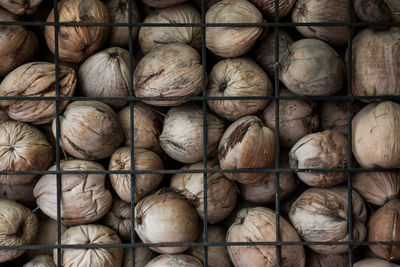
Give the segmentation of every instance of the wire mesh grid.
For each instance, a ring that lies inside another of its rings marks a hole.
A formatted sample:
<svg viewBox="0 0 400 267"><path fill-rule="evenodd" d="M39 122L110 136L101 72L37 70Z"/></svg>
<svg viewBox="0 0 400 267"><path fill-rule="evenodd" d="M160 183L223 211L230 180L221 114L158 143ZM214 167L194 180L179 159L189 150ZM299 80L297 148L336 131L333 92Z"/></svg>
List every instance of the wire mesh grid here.
<svg viewBox="0 0 400 267"><path fill-rule="evenodd" d="M131 248L131 257L135 259L135 248L142 247L165 247L170 246L181 247L204 247L204 267L208 266L208 247L221 246L244 246L267 245L276 247L276 266L281 266L281 246L306 245L348 245L349 266L353 266L353 246L360 245L400 245L400 241L383 242L361 241L354 241L350 233L348 241L333 242L281 241L280 234L280 197L279 186L275 186L276 241L272 242L208 242L207 211L207 201L204 201L203 228L203 242L173 242L150 244L136 242L134 205L135 191L134 175L139 174L157 173L162 174L189 173L203 173L204 199L207 199L207 173L245 173L275 173L275 185L280 185L280 173L315 172L347 172L348 210L348 232L353 233L352 198L352 174L360 172L399 172L400 168L388 168L384 169L368 168L354 168L352 162L352 123L353 115L352 104L354 100L391 100L400 101L400 95L372 96L352 96L352 30L357 27L374 26L400 26L400 23L360 22L352 20L353 8L353 0L348 0L348 22L293 23L293 22L279 22L279 0L275 0L275 16L273 22L253 23L206 23L206 0L201 0L201 23L172 23L168 24L152 23L133 23L132 13L133 7L133 1L129 0L129 14L128 23L98 23L76 22L59 22L58 4L57 0L53 0L54 22L1 21L0 25L47 26L54 26L55 54L55 97L1 96L0 100L29 100L36 101L47 100L56 102L56 117L55 121L56 129L56 170L48 171L0 171L0 174L33 174L37 175L50 174L55 174L57 181L57 244L0 246L0 250L25 249L57 249L57 266L61 266L61 257L62 249L73 248ZM207 146L203 145L203 169L153 170L134 170L134 106L136 101L151 100L176 100L183 99L187 101L202 102L203 120L203 144L207 144L207 100L270 100L275 102L275 168L267 169L207 169ZM130 62L129 97L102 97L60 96L59 73L59 27L73 27L76 26L94 26L129 27L129 46ZM94 100L129 101L130 113L130 166L131 170L77 171L65 171L60 169L60 102L66 100L71 101ZM61 244L61 174L130 174L131 180L131 242L116 244L85 244L73 245ZM202 46L201 51L203 75L202 80L202 95L191 97L165 97L161 98L149 97L134 97L133 83L134 61L133 51L134 47L132 29L134 27L201 27ZM275 57L274 96L261 97L257 96L235 97L211 97L206 95L207 77L207 54L205 40L207 27L270 27L274 28L275 50ZM293 26L342 26L348 28L347 52L347 94L343 96L279 96L280 83L279 78L279 29ZM280 153L279 126L279 100L298 100L338 100L347 102L347 114L348 120L347 137L348 145L347 150L349 163L346 169L295 169L281 168L279 164ZM132 260L132 267L136 266L135 261Z"/></svg>

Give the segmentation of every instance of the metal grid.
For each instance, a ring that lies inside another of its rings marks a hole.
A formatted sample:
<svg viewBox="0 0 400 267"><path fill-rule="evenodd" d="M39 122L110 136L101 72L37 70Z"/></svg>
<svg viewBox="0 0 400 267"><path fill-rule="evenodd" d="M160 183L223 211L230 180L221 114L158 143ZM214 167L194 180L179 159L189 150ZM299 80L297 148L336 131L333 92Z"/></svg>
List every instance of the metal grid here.
<svg viewBox="0 0 400 267"><path fill-rule="evenodd" d="M280 204L279 187L276 187L275 207L276 219L276 242L208 242L207 215L207 201L204 202L203 238L205 242L174 242L150 244L135 243L135 235L134 226L135 222L134 211L134 175L150 173L168 174L183 173L203 173L204 183L204 199L207 199L207 173L224 173L253 172L275 173L275 185L279 184L280 173L315 172L346 172L348 176L347 186L348 194L348 232L352 233L353 226L352 211L352 174L359 172L399 172L400 168L377 169L373 168L352 168L352 101L357 100L391 100L400 101L400 95L392 96L352 96L352 30L357 27L374 26L400 26L400 23L360 22L352 21L353 7L353 0L348 0L348 22L322 23L296 23L279 21L279 0L275 0L275 15L274 22L254 23L227 23L221 24L205 22L206 6L205 0L201 0L201 23L174 23L170 24L150 23L134 23L132 18L133 2L129 0L129 14L128 23L93 23L59 22L57 6L57 0L53 0L54 16L54 22L39 22L17 21L11 22L1 21L0 25L45 26L54 26L55 44L55 85L56 97L0 97L0 100L31 100L35 101L48 100L56 102L56 171L0 171L0 174L34 174L38 175L55 174L57 181L57 244L37 245L0 246L0 250L25 249L57 249L58 261L56 266L61 266L61 249L74 248L131 248L132 260L135 256L135 247L160 247L175 246L204 247L204 266L208 266L208 259L207 248L217 246L244 246L265 245L276 246L277 261L275 266L281 266L281 246L300 245L348 245L349 259L349 266L353 266L353 245L400 245L400 242L388 242L354 241L350 233L348 241L336 242L315 242L297 241L289 242L280 240ZM280 28L299 26L343 26L349 29L347 46L348 50L347 87L347 94L343 96L279 96L279 68L277 63L275 69L275 91L274 96L264 97L255 96L241 97L206 97L206 53L205 36L207 27L222 27L220 26L241 27L273 27L275 31L275 62L279 62L279 32ZM207 122L206 117L208 100L271 100L275 102L275 139L276 143L275 162L275 169L233 169L223 170L207 169L207 146L203 145L203 169L193 170L134 170L134 118L133 114L135 101L150 100L169 100L184 99L190 101L202 102L203 116L203 144L207 144ZM96 26L129 27L129 35L130 71L129 91L130 97L60 97L59 79L58 38L60 26ZM62 100L76 101L77 100L118 101L122 100L129 101L130 111L130 134L131 170L77 171L60 171L60 134L59 107ZM69 245L61 244L61 208L60 204L61 188L61 174L131 174L131 242L123 244L99 244ZM177 27L201 27L202 47L202 66L203 70L202 95L193 97L167 97L161 98L135 97L133 87L133 44L132 27ZM279 100L296 100L294 99L321 100L338 100L347 102L348 128L348 167L344 169L294 169L280 168L279 161L280 152L279 139ZM135 266L134 259L131 266Z"/></svg>

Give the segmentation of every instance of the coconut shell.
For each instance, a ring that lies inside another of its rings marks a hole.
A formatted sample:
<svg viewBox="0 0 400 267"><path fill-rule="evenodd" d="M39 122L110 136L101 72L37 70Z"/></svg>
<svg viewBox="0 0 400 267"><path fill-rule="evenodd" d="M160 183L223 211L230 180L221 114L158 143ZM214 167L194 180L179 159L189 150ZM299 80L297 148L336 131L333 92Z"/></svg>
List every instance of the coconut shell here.
<svg viewBox="0 0 400 267"><path fill-rule="evenodd" d="M112 47L95 54L86 59L80 67L78 73L79 89L83 96L94 97L129 97L129 74L130 62L129 51L116 47ZM105 103L116 109L120 108L128 104L128 101L102 101ZM133 69L135 66L137 62L133 61Z"/></svg>
<svg viewBox="0 0 400 267"><path fill-rule="evenodd" d="M367 172L363 173L356 173L353 175L352 184L353 188L363 197L365 201L370 203L374 205L382 206L387 202L393 199L398 197L400 192L400 174L393 172Z"/></svg>
<svg viewBox="0 0 400 267"><path fill-rule="evenodd" d="M0 65L0 76L4 76L14 69L20 65L33 60L36 55L38 51L38 39L32 31L28 30L22 26L18 25L0 25L0 58L2 59L2 63ZM14 22L20 19L15 15L0 7L0 21L10 21ZM0 0L0 6L2 3L9 3L12 1Z"/></svg>
<svg viewBox="0 0 400 267"><path fill-rule="evenodd" d="M68 225L75 225L93 222L104 216L110 208L112 203L112 198L111 194L105 187L105 174L63 174L61 177L61 222ZM38 205L43 212L54 220L57 220L57 182L56 175L52 174L45 174L38 181L33 191L34 196ZM72 159L60 162L60 170L67 171L104 171L104 168L98 163L89 161ZM54 164L48 171L54 171L58 168Z"/></svg>
<svg viewBox="0 0 400 267"><path fill-rule="evenodd" d="M123 255L123 249L118 247L112 248L79 249L62 249L61 253L61 266L71 266L82 267L86 266L97 267L112 267L121 266ZM72 245L87 244L120 244L121 241L117 234L109 228L102 225L91 224L87 225L81 225L72 227L66 230L62 236L61 241L62 244ZM54 251L54 261L57 262L57 248Z"/></svg>
<svg viewBox="0 0 400 267"><path fill-rule="evenodd" d="M368 258L355 262L353 266L356 267L396 267L400 266L400 265L388 262L384 260L376 258Z"/></svg>
<svg viewBox="0 0 400 267"><path fill-rule="evenodd" d="M105 0L104 3L109 11L112 23L129 23L129 6L128 1L124 0ZM118 47L129 48L129 27L112 27L108 40L108 45L111 46ZM132 9L131 13L132 17L132 23L141 23L141 18L137 2L140 1L132 1ZM139 31L139 27L132 27L132 39L133 43L135 43Z"/></svg>
<svg viewBox="0 0 400 267"><path fill-rule="evenodd" d="M206 45L209 50L220 57L237 57L244 54L249 51L263 31L263 27L208 27L206 33ZM206 13L206 23L263 23L263 19L261 14L255 6L246 0L225 0L215 3Z"/></svg>
<svg viewBox="0 0 400 267"><path fill-rule="evenodd" d="M160 45L144 56L139 62L134 73L134 88L136 97L174 97L195 96L201 93L202 89L202 79L203 75L200 55L196 50L188 45L180 43L174 43L172 44ZM176 100L144 100L145 103L158 106L175 106L188 101L181 99Z"/></svg>
<svg viewBox="0 0 400 267"><path fill-rule="evenodd" d="M95 101L76 101L69 104L62 116L59 117L60 125L60 145L69 154L79 159L91 160L95 160L109 157L122 142L124 137L118 116L109 106L101 102ZM54 136L56 136L56 120L54 120L52 126Z"/></svg>
<svg viewBox="0 0 400 267"><path fill-rule="evenodd" d="M306 256L307 254L307 267L324 267L328 266L343 267L348 267L349 265L349 257L348 253L338 254L320 254L312 250L308 250Z"/></svg>
<svg viewBox="0 0 400 267"><path fill-rule="evenodd" d="M239 212L234 223L228 230L226 238L227 242L276 242L276 218L275 211L264 207L256 207L249 209L244 209ZM257 245L253 246L228 246L228 252L235 267L245 267L249 266L260 267L272 267L276 266L276 250L275 246L268 246ZM281 246L281 266L289 266L304 267L306 259L303 246L291 246ZM280 218L280 241L300 241L300 238L293 227L283 218Z"/></svg>
<svg viewBox="0 0 400 267"><path fill-rule="evenodd" d="M289 46L289 53L283 56L280 62L280 70L279 75L282 82L289 90L298 95L331 95L337 92L342 88L344 73L344 64L339 56L334 49L324 42L316 39L302 39Z"/></svg>
<svg viewBox="0 0 400 267"><path fill-rule="evenodd" d="M291 169L318 169L341 168L347 168L348 164L347 137L343 134L339 132L328 130L326 131L314 133L301 138L292 148L289 153L289 164ZM344 182L347 178L347 173L343 172L298 172L297 175L303 182L310 186L317 187L330 187Z"/></svg>
<svg viewBox="0 0 400 267"><path fill-rule="evenodd" d="M202 160L203 156L203 111L200 106L193 104L186 104L178 107L174 107L169 110L164 120L164 126L161 134L159 138L160 144L165 153L172 158L183 163L194 163ZM207 112L206 118L207 122L207 157L215 154L217 147L223 133L224 127L223 122L217 117Z"/></svg>
<svg viewBox="0 0 400 267"><path fill-rule="evenodd" d="M143 199L135 206L135 230L141 240L145 243L176 242L195 242L198 236L200 225L196 211L183 196L169 189L162 189L153 194ZM188 249L188 247L151 247L152 250L161 253L181 253Z"/></svg>
<svg viewBox="0 0 400 267"><path fill-rule="evenodd" d="M297 0L292 12L292 22L297 23L346 23L350 21L348 14L348 0L338 0L334 1L328 0ZM322 26L296 26L296 28L303 36L310 38L317 38L327 42L333 45L344 45L347 43L348 35L348 29L344 26L334 26L330 27Z"/></svg>
<svg viewBox="0 0 400 267"><path fill-rule="evenodd" d="M30 182L25 184L14 185L2 184L0 182L0 199L6 199L15 201L23 205L28 208L33 209L37 206L36 205L35 199L33 195L33 189L36 183L36 180L34 180Z"/></svg>
<svg viewBox="0 0 400 267"><path fill-rule="evenodd" d="M134 175L134 185L135 195L134 202L136 203L142 199L142 198L156 190L163 178L163 174L151 173L153 174L138 174ZM164 168L162 160L153 152L145 149L135 148L134 151L134 165L133 169L138 170L163 170ZM112 186L119 197L124 201L130 203L131 201L131 174L111 174L109 175ZM123 170L131 170L131 158L130 147L125 146L118 149L112 154L109 165L109 169L114 171Z"/></svg>
<svg viewBox="0 0 400 267"><path fill-rule="evenodd" d="M0 84L0 96L43 97L56 97L55 82L55 64L44 62L32 62L23 65L8 74ZM41 101L19 100L3 100L0 105L7 109L8 116L14 120L36 124L45 124L53 121L56 115L56 101L40 100ZM69 97L73 95L76 87L77 80L75 71L69 67L61 65L59 68L59 93L60 97ZM59 110L61 113L65 108L69 101L60 101Z"/></svg>
<svg viewBox="0 0 400 267"><path fill-rule="evenodd" d="M150 261L145 267L173 267L177 266L182 267L201 267L203 266L202 262L198 259L194 257L189 255L179 254L175 255L165 254L157 257Z"/></svg>
<svg viewBox="0 0 400 267"><path fill-rule="evenodd" d="M316 111L316 104L314 101L300 100L279 100L279 136L281 145L288 148L292 147L298 140L307 135L317 131L319 124L318 115ZM275 130L276 122L275 102L271 102L263 112L262 118L264 122L270 129ZM282 89L279 94L282 96L294 96L296 95L286 89Z"/></svg>
<svg viewBox="0 0 400 267"><path fill-rule="evenodd" d="M134 147L142 148L150 150L156 153L161 157L163 153L158 140L161 132L161 127L162 121L160 117L156 111L152 107L145 104L141 102L135 102L133 107L134 125ZM119 111L118 114L125 137L125 145L129 146L130 144L131 129L130 122L130 106L127 106Z"/></svg>
<svg viewBox="0 0 400 267"><path fill-rule="evenodd" d="M2 108L0 108L0 124L1 124L9 120L10 120L10 119L7 114L6 110Z"/></svg>
<svg viewBox="0 0 400 267"><path fill-rule="evenodd" d="M392 18L391 17L391 11L388 6L385 2L385 0L355 0L354 3L354 9L358 17L361 21L370 22L391 22ZM382 28L380 27L372 27L375 28Z"/></svg>
<svg viewBox="0 0 400 267"><path fill-rule="evenodd" d="M365 29L356 35L352 43L352 65L353 69L352 74L352 91L354 96L369 96L396 95L400 95L400 77L397 73L399 72L400 59L398 57L400 50L399 42L400 38L400 29L396 27L392 27L386 30L381 30ZM367 100L362 100L366 102L372 102Z"/></svg>
<svg viewBox="0 0 400 267"><path fill-rule="evenodd" d="M110 31L110 27L100 26L60 26L59 30L58 47L59 59L68 62L79 63L98 50L104 44L108 37ZM74 22L95 23L106 23L110 22L110 16L106 5L99 0L63 0L58 3L57 9L58 13L58 21L68 23ZM45 26L45 38L50 51L55 55L55 39L54 26ZM53 8L47 18L47 22L54 22L54 10Z"/></svg>
<svg viewBox="0 0 400 267"><path fill-rule="evenodd" d="M257 183L251 184L240 184L239 187L241 198L252 203L256 203L260 204L265 203L274 203L276 199L276 185L275 187L276 173L266 173L266 174L262 181ZM279 194L280 200L284 200L294 192L297 188L299 184L299 180L295 177L293 173L289 172L284 172L279 174ZM288 155L287 151L280 151L280 159L279 168L289 168Z"/></svg>
<svg viewBox="0 0 400 267"><path fill-rule="evenodd" d="M250 0L256 7L272 21L274 20L275 14L275 0ZM290 12L296 1L297 0L279 0L278 10L279 18L286 16Z"/></svg>
<svg viewBox="0 0 400 267"><path fill-rule="evenodd" d="M208 267L231 267L233 266L228 253L227 247L221 246L210 246L206 249L208 250L207 256L208 254ZM226 238L226 231L223 226L217 225L208 225L207 228L207 242L225 242ZM189 253L204 262L204 247L192 247L189 251ZM204 242L203 233L200 233L199 237L197 242Z"/></svg>
<svg viewBox="0 0 400 267"><path fill-rule="evenodd" d="M139 41L140 47L143 53L146 54L154 48L164 44L177 43L181 43L190 45L198 51L201 51L201 27L141 27L139 34ZM146 17L143 23L187 23L194 24L201 23L201 16L198 10L190 4L186 4L186 3L166 8L158 9L154 12Z"/></svg>
<svg viewBox="0 0 400 267"><path fill-rule="evenodd" d="M38 220L34 213L27 208L13 201L5 200L0 200L0 246L7 246L30 245L36 236L38 227ZM22 255L25 251L24 249L16 250L9 249L11 250L2 250L0 253L0 262L10 261L17 258Z"/></svg>
<svg viewBox="0 0 400 267"><path fill-rule="evenodd" d="M147 247L139 247L135 248L135 267L143 267L158 254L154 252L154 251ZM127 248L125 249L124 250L124 256L123 267L132 267L132 260L131 249Z"/></svg>
<svg viewBox="0 0 400 267"><path fill-rule="evenodd" d="M142 2L150 7L155 8L165 8L173 6L187 1L185 0L145 0Z"/></svg>
<svg viewBox="0 0 400 267"><path fill-rule="evenodd" d="M362 167L367 168L381 167L383 168L400 167L400 139L400 106L397 102L385 101L383 102L370 104L359 111L353 119L352 124L352 151L357 161Z"/></svg>
<svg viewBox="0 0 400 267"><path fill-rule="evenodd" d="M218 149L219 162L222 169L262 168L270 168L274 166L275 162L275 135L273 131L264 125L260 118L254 116L248 116L240 119L231 124L224 133L220 141ZM247 184L259 182L268 174L264 173L239 173L225 173L226 177L244 184Z"/></svg>
<svg viewBox="0 0 400 267"><path fill-rule="evenodd" d="M253 57L256 62L268 73L269 77L274 78L275 76L275 68L277 67L275 57L275 33L276 32L272 31L266 35L258 44L254 50ZM289 46L294 42L291 36L286 32L280 29L278 34L279 42L279 58L283 58L283 55L287 55L289 51Z"/></svg>
<svg viewBox="0 0 400 267"><path fill-rule="evenodd" d="M292 224L304 241L317 242L339 242L348 240L348 221L347 200L348 193L346 187L342 186L327 189L315 188L311 188L305 191L296 201L292 206L289 215ZM365 224L367 213L363 199L357 192L353 190L352 195L353 236L353 241L363 241L366 236L366 229ZM336 254L348 252L348 245L310 245L309 247L318 253L329 254Z"/></svg>
<svg viewBox="0 0 400 267"><path fill-rule="evenodd" d="M33 259L27 263L22 266L24 267L56 267L56 265L52 257L48 255L41 255L37 256Z"/></svg>
<svg viewBox="0 0 400 267"><path fill-rule="evenodd" d="M368 225L368 241L398 242L400 239L399 229L400 221L400 200L396 198L390 201L371 215ZM400 261L400 245L369 245L370 248L374 254L381 258L385 259L389 261Z"/></svg>
<svg viewBox="0 0 400 267"><path fill-rule="evenodd" d="M120 236L122 240L126 241L130 241L131 237L131 207L130 203L125 202L118 198L114 198L110 210L106 213L102 219L103 224L109 227L113 230Z"/></svg>
<svg viewBox="0 0 400 267"><path fill-rule="evenodd" d="M4 8L17 15L22 15L26 14L30 15L36 12L37 8L41 4L42 0L16 0L18 1L10 0L0 0L0 5Z"/></svg>
<svg viewBox="0 0 400 267"><path fill-rule="evenodd" d="M41 132L36 128L28 124L11 121L7 121L0 125L0 171L41 171L46 170L51 164L53 160L53 149L42 132ZM0 183L11 185L23 184L31 182L36 176L36 175L1 174L0 177Z"/></svg>
<svg viewBox="0 0 400 267"><path fill-rule="evenodd" d="M232 211L235 208L237 199L237 188L235 182L228 179L221 173L211 173L207 175L207 222L212 224L220 221L226 218ZM204 219L204 177L203 173L176 173L171 179L170 187L186 197L191 204L196 208L197 213L201 219ZM198 170L203 168L203 163L201 162L195 164L184 166L181 170ZM217 160L215 160L208 162L207 169L212 169L216 170L221 168L220 167Z"/></svg>
<svg viewBox="0 0 400 267"><path fill-rule="evenodd" d="M39 217L38 229L37 234L35 238L32 242L33 245L52 245L56 244L57 240L57 222L49 217L40 213ZM32 259L40 255L53 255L53 249L32 249L25 251L28 258ZM61 223L60 229L62 235L68 227Z"/></svg>
<svg viewBox="0 0 400 267"><path fill-rule="evenodd" d="M244 57L239 58L227 59L218 62L211 71L207 91L207 97L240 97L273 96L273 86L267 75L262 68L257 65L252 59ZM207 100L208 106L221 117L230 120L235 120L248 115L251 115L265 108L270 100L228 100Z"/></svg>
<svg viewBox="0 0 400 267"><path fill-rule="evenodd" d="M396 22L400 22L400 2L396 0L384 0L386 4L389 8L391 12L392 21Z"/></svg>

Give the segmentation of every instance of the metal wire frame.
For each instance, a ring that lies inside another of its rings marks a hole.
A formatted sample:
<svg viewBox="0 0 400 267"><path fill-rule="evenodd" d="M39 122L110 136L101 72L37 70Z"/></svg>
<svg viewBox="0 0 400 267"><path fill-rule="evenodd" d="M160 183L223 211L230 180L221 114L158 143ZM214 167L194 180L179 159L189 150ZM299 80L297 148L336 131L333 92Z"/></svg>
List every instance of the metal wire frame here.
<svg viewBox="0 0 400 267"><path fill-rule="evenodd" d="M348 0L348 22L301 23L279 22L279 0L275 0L275 15L274 22L252 23L205 23L205 0L201 0L201 23L174 23L170 24L152 23L133 23L132 12L133 7L132 0L128 0L129 15L128 23L97 23L59 22L57 6L57 0L53 0L54 16L54 22L0 21L0 25L45 26L54 26L55 48L55 85L56 97L0 97L0 100L25 100L40 101L47 100L56 102L56 171L0 171L0 174L34 174L38 175L49 174L55 174L57 181L57 245L39 245L0 246L0 250L21 249L57 249L57 266L61 266L61 249L72 248L131 248L131 255L133 260L135 255L135 247L158 247L175 246L204 247L204 266L208 266L208 259L207 248L217 246L245 246L264 245L275 246L277 258L276 266L281 266L281 246L290 245L349 245L349 266L353 266L353 246L364 245L400 245L400 241L383 242L359 241L352 240L353 221L352 216L352 174L360 172L400 172L400 168L381 169L377 168L352 168L352 101L357 100L393 100L400 101L400 96L353 96L351 91L352 83L352 37L351 30L357 27L374 26L400 26L400 23L362 22L352 21L353 6L352 0ZM306 241L290 242L280 240L280 202L279 187L276 187L275 203L276 223L276 242L208 242L207 215L207 200L204 203L203 237L205 242L171 242L151 244L135 243L134 190L134 175L149 173L171 174L180 173L203 173L204 189L204 199L207 199L207 173L224 173L253 172L275 173L275 184L279 184L280 173L315 172L346 172L348 176L347 184L348 194L348 224L349 240L338 242L310 242ZM129 27L130 77L133 77L133 38L131 28L136 27L202 27L202 64L203 70L202 95L193 97L166 97L162 98L134 97L133 78L129 82L129 97L66 97L60 96L59 79L59 53L58 42L59 28L65 26L96 26ZM206 75L207 64L205 39L207 27L273 27L275 31L275 61L279 63L279 28L299 26L338 26L349 27L348 44L347 92L345 96L279 96L279 65L276 66L274 79L275 83L274 96L264 97L257 96L241 97L206 97ZM237 169L223 170L207 169L207 146L203 145L203 169L193 170L134 170L134 106L136 101L151 100L163 101L181 99L202 102L203 118L203 143L207 144L207 100L270 100L275 102L275 126L276 156L275 168L267 169ZM61 171L60 166L60 113L59 108L60 102L65 100L74 101L90 100L105 101L118 101L122 100L129 101L130 111L130 135L131 169L116 171L109 170L99 171ZM71 245L61 244L61 174L93 174L131 174L131 242L127 244L97 244ZM348 125L348 155L349 161L348 168L342 169L294 169L280 168L279 161L280 152L279 141L279 101L284 100L296 100L294 99L313 100L336 100L347 101ZM131 266L135 266L134 259Z"/></svg>

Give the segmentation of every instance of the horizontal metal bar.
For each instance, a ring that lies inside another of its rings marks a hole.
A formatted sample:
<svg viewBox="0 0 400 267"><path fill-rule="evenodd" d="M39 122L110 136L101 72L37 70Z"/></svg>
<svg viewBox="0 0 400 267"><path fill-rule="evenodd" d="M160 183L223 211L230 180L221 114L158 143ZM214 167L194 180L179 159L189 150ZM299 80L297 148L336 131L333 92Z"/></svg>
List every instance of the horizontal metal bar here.
<svg viewBox="0 0 400 267"><path fill-rule="evenodd" d="M400 172L400 168L356 168L340 169L336 168L330 169L290 169L286 168L272 169L249 169L243 168L241 169L196 169L158 170L104 170L100 171L96 170L75 170L77 171L70 170L38 171L0 171L0 175L43 175L48 174L52 175L59 174L107 174L105 175L114 174L164 174L187 173L292 173L305 172L314 173L318 172L327 173L333 172L338 173L346 173L375 172L381 172L385 173L390 172Z"/></svg>
<svg viewBox="0 0 400 267"><path fill-rule="evenodd" d="M364 245L400 245L400 241L390 241L392 242L384 241L342 241L338 242L330 241L325 242L291 241L281 241L269 242L264 242L191 242L171 242L147 244L143 243L109 244L98 244L94 243L86 244L66 244L56 245L58 244L50 245L26 245L4 246L0 246L0 250L6 250L29 249L33 250L38 249L54 249L58 248L65 249L85 249L108 248L126 248L149 247L202 247L207 246L207 247L230 246L272 246L279 245L283 246L316 245L349 245L353 246Z"/></svg>
<svg viewBox="0 0 400 267"><path fill-rule="evenodd" d="M11 25L34 26L65 26L69 27L80 26L95 26L118 27L240 27L271 27L275 26L282 27L305 26L313 26L336 27L340 26L345 27L353 27L376 26L400 26L400 22L308 22L304 23L282 22L244 23L124 23L88 22L58 22L36 21L0 21L0 25Z"/></svg>
<svg viewBox="0 0 400 267"><path fill-rule="evenodd" d="M62 96L58 97L46 97L14 96L0 96L0 100L31 101L57 101L55 100L63 101L169 101L174 100L197 101L226 100L276 100L274 99L283 100L313 100L317 101L336 100L389 100L400 101L400 95L365 96L306 96L296 95L294 96L237 96L233 97L227 96L194 96L190 97L188 96L166 97L137 97L133 96L129 97L90 97L76 96L66 97Z"/></svg>

